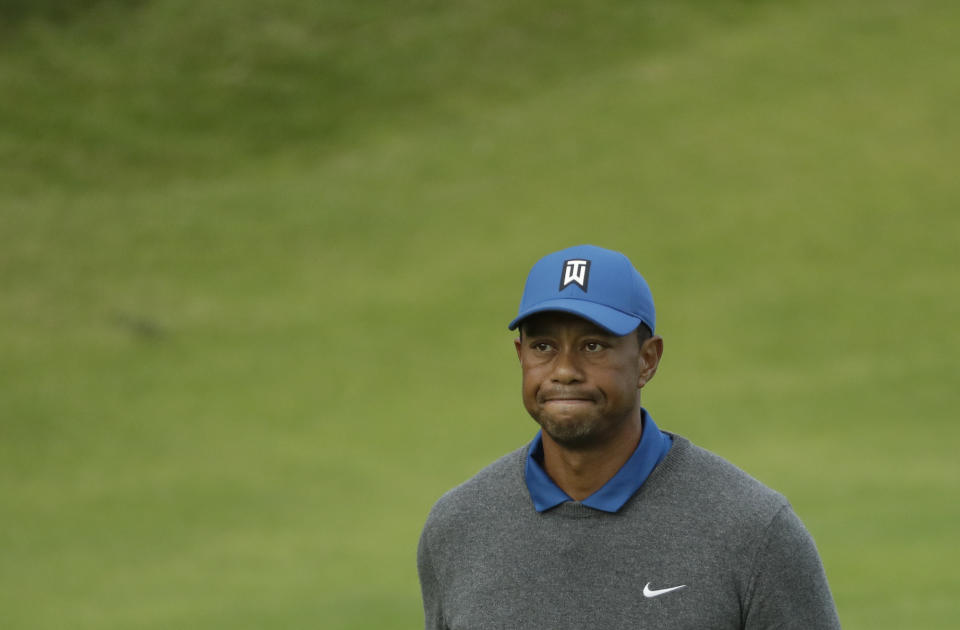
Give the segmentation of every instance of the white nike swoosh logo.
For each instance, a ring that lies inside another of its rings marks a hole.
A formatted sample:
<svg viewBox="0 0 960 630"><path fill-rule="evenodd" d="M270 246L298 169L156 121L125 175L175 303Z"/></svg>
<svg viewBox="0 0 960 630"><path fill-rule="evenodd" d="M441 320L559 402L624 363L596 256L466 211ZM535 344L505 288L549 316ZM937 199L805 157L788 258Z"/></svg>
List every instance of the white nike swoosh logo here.
<svg viewBox="0 0 960 630"><path fill-rule="evenodd" d="M687 585L682 585L668 588L660 589L650 589L650 583L648 582L645 586L643 590L643 595L647 598L653 598L674 591L685 588Z"/></svg>

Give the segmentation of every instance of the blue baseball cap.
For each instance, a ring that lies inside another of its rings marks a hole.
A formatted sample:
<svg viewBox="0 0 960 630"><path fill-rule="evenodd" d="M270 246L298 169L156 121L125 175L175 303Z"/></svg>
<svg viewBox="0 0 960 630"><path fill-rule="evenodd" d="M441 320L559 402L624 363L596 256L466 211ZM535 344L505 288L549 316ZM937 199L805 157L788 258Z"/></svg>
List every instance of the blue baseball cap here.
<svg viewBox="0 0 960 630"><path fill-rule="evenodd" d="M547 311L561 311L582 317L618 336L622 336L634 331L642 322L655 331L655 310L651 291L646 281L636 270L629 259L622 253L590 245L580 245L549 254L535 263L527 278L517 317L510 322L509 329L515 330L524 319L536 313Z"/></svg>

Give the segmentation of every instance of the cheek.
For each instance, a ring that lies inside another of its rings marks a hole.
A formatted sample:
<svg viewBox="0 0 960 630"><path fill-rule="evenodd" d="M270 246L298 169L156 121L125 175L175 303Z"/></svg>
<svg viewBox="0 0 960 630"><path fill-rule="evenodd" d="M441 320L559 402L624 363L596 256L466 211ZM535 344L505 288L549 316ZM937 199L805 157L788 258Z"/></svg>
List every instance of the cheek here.
<svg viewBox="0 0 960 630"><path fill-rule="evenodd" d="M635 398L638 389L637 376L627 368L622 371L613 371L604 375L605 377L599 387L604 392L608 399L615 400L623 400L627 402L632 402Z"/></svg>
<svg viewBox="0 0 960 630"><path fill-rule="evenodd" d="M537 394L540 388L542 378L538 370L532 368L524 367L522 374L522 382L521 387L523 399L528 405L533 404L536 400Z"/></svg>
<svg viewBox="0 0 960 630"><path fill-rule="evenodd" d="M522 391L524 398L528 398L536 393L538 386L537 382L529 370L525 369L522 374Z"/></svg>

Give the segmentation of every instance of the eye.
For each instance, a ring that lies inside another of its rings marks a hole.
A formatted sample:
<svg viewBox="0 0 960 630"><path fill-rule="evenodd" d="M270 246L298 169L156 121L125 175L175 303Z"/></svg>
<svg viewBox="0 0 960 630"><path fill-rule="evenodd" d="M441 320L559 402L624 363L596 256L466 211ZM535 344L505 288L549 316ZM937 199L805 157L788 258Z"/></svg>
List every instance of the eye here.
<svg viewBox="0 0 960 630"><path fill-rule="evenodd" d="M595 341L589 341L584 344L584 348L587 352L592 353L599 352L605 348L605 346L603 343Z"/></svg>
<svg viewBox="0 0 960 630"><path fill-rule="evenodd" d="M536 351L543 352L549 352L552 348L551 344L544 342L537 342L531 345Z"/></svg>

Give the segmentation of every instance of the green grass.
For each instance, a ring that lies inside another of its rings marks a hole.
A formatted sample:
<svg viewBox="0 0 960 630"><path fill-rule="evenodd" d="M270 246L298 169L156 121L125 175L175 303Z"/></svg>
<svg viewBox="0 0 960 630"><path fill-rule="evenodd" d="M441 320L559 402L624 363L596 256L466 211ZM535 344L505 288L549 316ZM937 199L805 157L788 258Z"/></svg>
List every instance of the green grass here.
<svg viewBox="0 0 960 630"><path fill-rule="evenodd" d="M846 628L953 628L957 619L957 427L958 214L957 8L946 2L639 3L373 2L194 3L157 1L16 5L0 29L0 546L0 624L5 628L416 627L421 622L414 559L418 529L439 494L533 434L522 408L508 323L529 265L551 249L589 241L626 251L652 283L667 355L644 401L660 424L724 455L790 497L818 542Z"/></svg>

